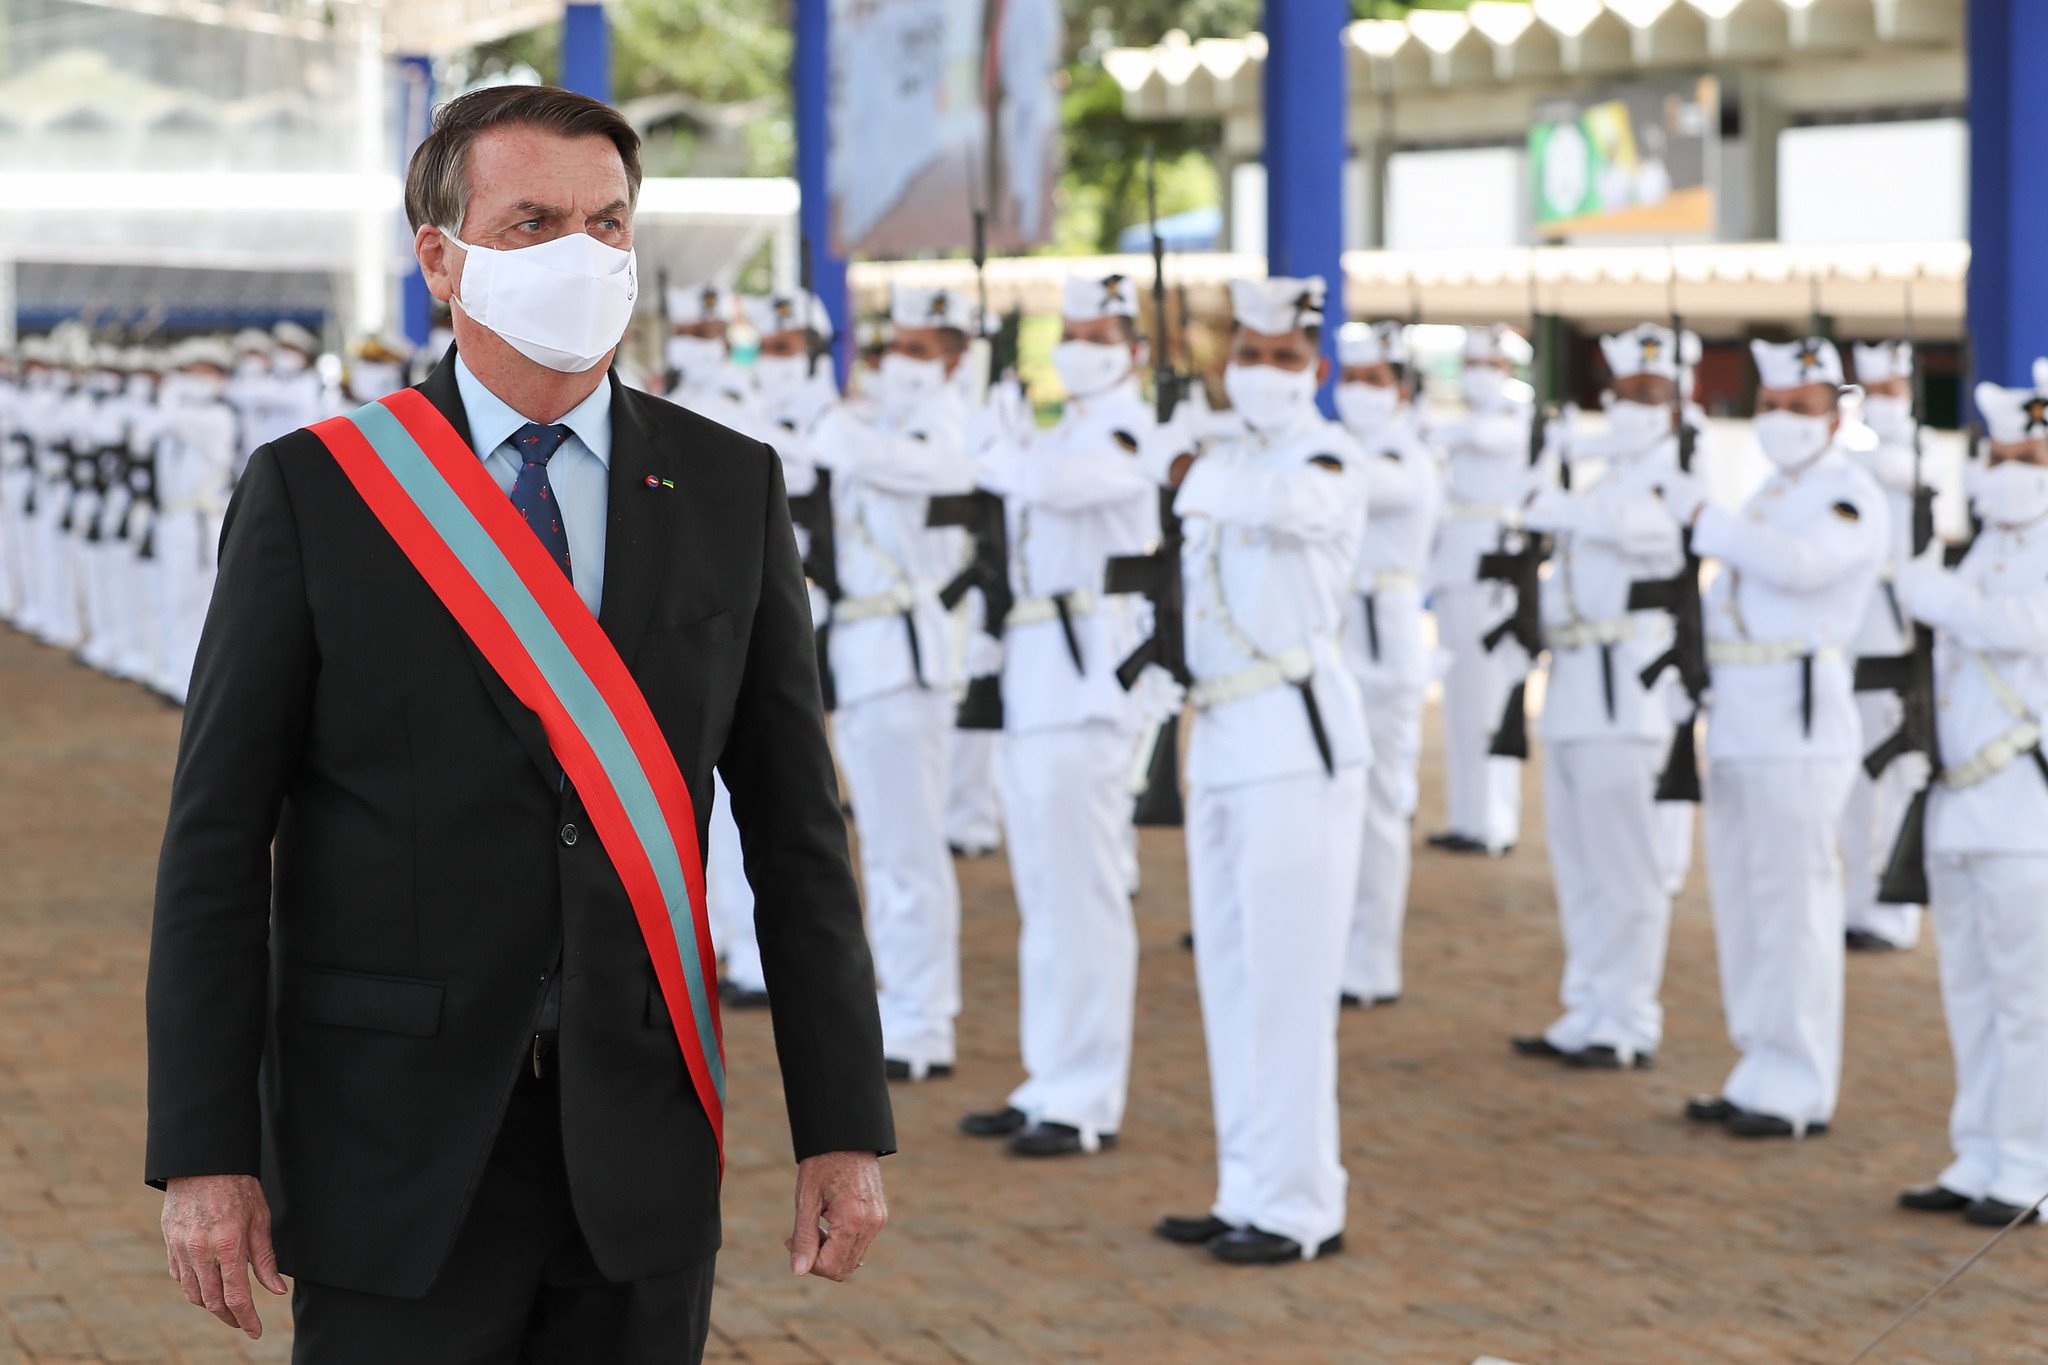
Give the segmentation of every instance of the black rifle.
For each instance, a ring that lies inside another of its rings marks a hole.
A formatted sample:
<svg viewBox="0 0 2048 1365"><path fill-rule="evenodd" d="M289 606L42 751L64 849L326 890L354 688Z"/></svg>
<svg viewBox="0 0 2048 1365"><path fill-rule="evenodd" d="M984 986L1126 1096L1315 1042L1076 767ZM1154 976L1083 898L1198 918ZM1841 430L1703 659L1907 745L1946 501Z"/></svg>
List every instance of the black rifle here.
<svg viewBox="0 0 2048 1365"><path fill-rule="evenodd" d="M829 605L826 617L815 633L823 703L828 711L836 709L836 684L829 665L829 644L832 625L830 608L843 597L837 572L836 527L831 498L831 470L820 468L815 471L815 483L809 492L788 497L793 524L806 529L808 542L802 568L807 579L817 586Z"/></svg>
<svg viewBox="0 0 2048 1365"><path fill-rule="evenodd" d="M679 379L679 373L667 362L669 338L674 335L673 321L669 305L668 271L665 265L657 269L656 283L658 316L661 321L661 373L663 377L663 394L673 391Z"/></svg>
<svg viewBox="0 0 2048 1365"><path fill-rule="evenodd" d="M1512 638L1525 651L1531 670L1543 648L1541 613L1541 568L1554 549L1550 537L1531 531L1513 533L1503 530L1499 548L1480 557L1478 572L1480 579L1505 583L1515 595L1511 613L1482 638L1483 649L1492 654L1504 640ZM1512 686L1488 752L1494 756L1526 761L1530 753L1527 724L1527 673ZM1527 465L1532 469L1540 467L1547 442L1547 429L1551 414L1540 392L1533 405ZM1531 374L1542 379L1541 355L1532 357ZM1569 490L1568 466L1560 463L1560 485ZM1519 535L1519 545L1510 549L1511 536ZM1541 333L1540 315L1531 330Z"/></svg>
<svg viewBox="0 0 2048 1365"><path fill-rule="evenodd" d="M1184 688L1192 683L1185 647L1185 597L1182 571L1183 527L1173 508L1176 489L1163 488L1159 500L1161 536L1156 548L1148 555L1111 557L1106 566L1105 591L1143 595L1153 607L1153 633L1115 670L1119 682L1128 692L1148 665L1160 666ZM1154 313L1153 360L1156 417L1162 428L1170 421L1185 389L1186 380L1173 369L1168 343L1167 288L1164 276L1164 242L1157 229L1156 165L1151 148L1147 148L1146 191L1154 274L1152 296ZM1178 769L1179 718L1171 717L1159 724L1150 742L1144 790L1137 797L1133 822L1146 827L1178 827L1185 824Z"/></svg>
<svg viewBox="0 0 2048 1365"><path fill-rule="evenodd" d="M1010 584L1007 521L1002 498L979 488L972 493L935 496L928 501L927 527L959 527L969 532L972 546L967 564L939 591L939 602L951 612L972 589L981 592L984 608L983 630L994 639L1003 639L1005 622L1014 600ZM955 719L958 728L969 730L1001 730L1004 722L999 674L971 678Z"/></svg>

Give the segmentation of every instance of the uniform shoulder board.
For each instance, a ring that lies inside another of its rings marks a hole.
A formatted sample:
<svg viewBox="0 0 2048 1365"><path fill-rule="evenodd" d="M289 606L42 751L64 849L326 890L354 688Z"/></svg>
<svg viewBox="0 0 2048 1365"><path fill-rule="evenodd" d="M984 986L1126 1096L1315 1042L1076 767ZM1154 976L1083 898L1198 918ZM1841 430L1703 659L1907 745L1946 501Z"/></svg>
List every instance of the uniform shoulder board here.
<svg viewBox="0 0 2048 1365"><path fill-rule="evenodd" d="M1861 520L1861 513L1854 503L1846 500L1834 502L1832 509L1837 516L1846 521L1857 522Z"/></svg>
<svg viewBox="0 0 2048 1365"><path fill-rule="evenodd" d="M1339 457L1330 453L1320 453L1309 457L1308 463L1313 466L1335 472L1342 472L1346 467L1344 461Z"/></svg>
<svg viewBox="0 0 2048 1365"><path fill-rule="evenodd" d="M1137 438L1131 433L1125 430L1119 429L1111 433L1113 439L1120 447L1128 453L1135 453L1139 450L1140 444Z"/></svg>

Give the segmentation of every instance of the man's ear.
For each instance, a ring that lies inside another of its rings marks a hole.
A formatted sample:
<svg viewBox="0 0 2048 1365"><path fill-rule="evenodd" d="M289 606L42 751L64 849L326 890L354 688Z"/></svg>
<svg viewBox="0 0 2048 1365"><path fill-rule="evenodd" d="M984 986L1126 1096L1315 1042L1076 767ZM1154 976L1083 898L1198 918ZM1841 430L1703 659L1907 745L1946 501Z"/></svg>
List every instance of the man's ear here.
<svg viewBox="0 0 2048 1365"><path fill-rule="evenodd" d="M445 303L453 299L459 287L464 252L451 242L447 234L437 227L427 223L416 230L415 253L432 297Z"/></svg>

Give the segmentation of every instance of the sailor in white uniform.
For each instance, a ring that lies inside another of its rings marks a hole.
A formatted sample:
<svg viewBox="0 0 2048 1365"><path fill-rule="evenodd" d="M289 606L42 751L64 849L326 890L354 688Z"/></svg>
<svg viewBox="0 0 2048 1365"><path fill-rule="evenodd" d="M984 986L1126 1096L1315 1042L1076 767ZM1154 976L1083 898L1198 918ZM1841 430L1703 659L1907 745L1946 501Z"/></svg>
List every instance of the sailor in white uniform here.
<svg viewBox="0 0 2048 1365"><path fill-rule="evenodd" d="M217 547L239 453L237 421L226 397L230 357L220 342L195 338L180 345L173 354L179 377L167 416L168 431L158 448L158 509L154 542L159 607L165 642L160 674L153 680L154 689L180 703L184 701L217 570Z"/></svg>
<svg viewBox="0 0 2048 1365"><path fill-rule="evenodd" d="M728 331L734 309L731 293L716 285L707 283L692 287L669 287L664 296L672 332L663 345L669 378L665 389L668 400L720 423L743 429L750 391L745 375L730 358Z"/></svg>

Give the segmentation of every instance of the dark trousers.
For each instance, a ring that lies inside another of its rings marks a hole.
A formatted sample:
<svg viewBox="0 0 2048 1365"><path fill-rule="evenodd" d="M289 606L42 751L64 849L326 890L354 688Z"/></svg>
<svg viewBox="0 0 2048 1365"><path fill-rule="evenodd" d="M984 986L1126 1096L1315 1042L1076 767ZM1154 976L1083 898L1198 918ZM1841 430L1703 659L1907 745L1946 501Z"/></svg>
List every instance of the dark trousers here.
<svg viewBox="0 0 2048 1365"><path fill-rule="evenodd" d="M571 1207L563 1156L557 1081L521 1077L462 1230L446 1264L424 1299L386 1297L299 1280L294 1284L295 1365L674 1365L701 1361L708 1333L714 1257L682 1271L624 1284L607 1281L592 1259Z"/></svg>

